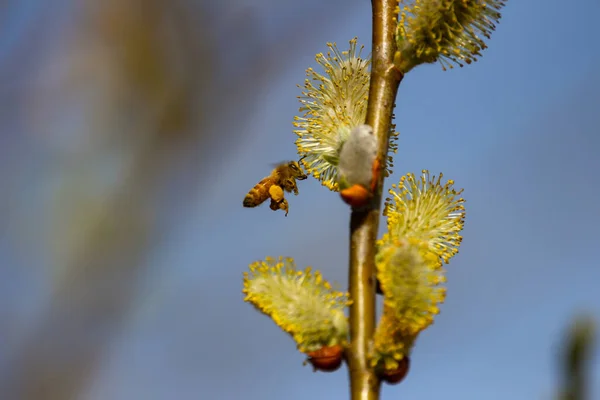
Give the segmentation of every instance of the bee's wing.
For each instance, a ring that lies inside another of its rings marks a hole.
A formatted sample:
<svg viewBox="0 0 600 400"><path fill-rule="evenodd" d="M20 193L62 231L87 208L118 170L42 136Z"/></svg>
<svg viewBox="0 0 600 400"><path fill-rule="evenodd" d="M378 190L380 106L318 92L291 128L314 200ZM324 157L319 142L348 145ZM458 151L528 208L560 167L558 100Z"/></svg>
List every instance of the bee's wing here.
<svg viewBox="0 0 600 400"><path fill-rule="evenodd" d="M290 163L290 160L286 160L276 163L269 164L273 167L277 167L286 164ZM298 161L299 162L303 160L306 156L302 156Z"/></svg>
<svg viewBox="0 0 600 400"><path fill-rule="evenodd" d="M270 166L274 168L288 163L290 162L287 160L286 161L282 161L277 163L271 163Z"/></svg>

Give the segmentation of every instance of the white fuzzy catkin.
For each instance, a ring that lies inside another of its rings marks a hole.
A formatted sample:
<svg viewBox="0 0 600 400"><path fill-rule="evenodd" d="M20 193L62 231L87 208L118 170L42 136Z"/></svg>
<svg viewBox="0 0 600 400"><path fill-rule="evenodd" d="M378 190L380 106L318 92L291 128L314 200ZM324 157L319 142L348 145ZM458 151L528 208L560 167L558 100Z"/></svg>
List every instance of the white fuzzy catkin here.
<svg viewBox="0 0 600 400"><path fill-rule="evenodd" d="M359 125L352 130L349 137L342 147L340 153L338 166L340 178L344 179L350 187L356 183L369 188L372 178L372 167L377 154L377 138L374 136L372 127L368 125Z"/></svg>

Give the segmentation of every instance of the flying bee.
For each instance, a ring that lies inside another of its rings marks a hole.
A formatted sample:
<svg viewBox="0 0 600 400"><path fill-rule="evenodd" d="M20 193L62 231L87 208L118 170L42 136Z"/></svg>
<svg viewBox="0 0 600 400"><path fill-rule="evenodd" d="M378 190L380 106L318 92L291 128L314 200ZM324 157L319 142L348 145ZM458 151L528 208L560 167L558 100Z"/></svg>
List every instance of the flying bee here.
<svg viewBox="0 0 600 400"><path fill-rule="evenodd" d="M282 196L284 191L298 195L298 190L296 180L303 180L307 179L307 175L303 171L300 165L296 160L277 164L270 175L264 178L253 187L244 198L243 203L243 207L256 207L271 197L271 203L270 208L275 211L279 209L285 210L287 217L288 209L288 205L287 200Z"/></svg>

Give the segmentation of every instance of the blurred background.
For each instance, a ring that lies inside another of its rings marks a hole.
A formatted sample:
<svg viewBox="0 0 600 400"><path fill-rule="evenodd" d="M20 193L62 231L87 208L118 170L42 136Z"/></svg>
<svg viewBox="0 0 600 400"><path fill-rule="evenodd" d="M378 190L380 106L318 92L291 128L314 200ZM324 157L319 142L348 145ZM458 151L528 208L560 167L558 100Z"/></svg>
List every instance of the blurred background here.
<svg viewBox="0 0 600 400"><path fill-rule="evenodd" d="M290 216L267 208L243 209L243 195L279 161L296 158L292 123L306 67L317 67L313 57L333 41L344 51L354 35L370 52L370 1L180 0L4 0L0 4L0 394L1 400L260 399L348 399L347 372L313 374L290 338L242 299L242 274L250 263L269 255L295 256L298 266L311 265L345 288L347 280L349 208L312 178L299 183L300 196L290 198ZM467 215L463 246L448 268L448 297L436 322L416 343L410 375L400 386L384 386L382 399L550 399L560 386L559 356L565 333L574 316L586 312L600 322L599 266L600 184L600 48L596 26L600 5L592 0L579 0L568 7L560 0L510 1L482 59L469 67L443 72L438 65L421 66L406 76L399 90L396 123L401 136L390 185L407 172L439 171L465 189ZM597 349L590 366L590 399L600 399L600 355Z"/></svg>

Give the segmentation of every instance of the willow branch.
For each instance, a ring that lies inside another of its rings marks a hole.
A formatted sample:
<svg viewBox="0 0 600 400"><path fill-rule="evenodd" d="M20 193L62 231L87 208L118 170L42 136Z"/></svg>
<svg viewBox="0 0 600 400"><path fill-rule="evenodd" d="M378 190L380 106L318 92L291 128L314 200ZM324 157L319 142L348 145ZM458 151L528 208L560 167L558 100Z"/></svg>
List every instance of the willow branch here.
<svg viewBox="0 0 600 400"><path fill-rule="evenodd" d="M374 333L376 316L375 303L375 244L377 236L379 219L381 214L381 195L384 175L380 172L371 208L365 211L353 210L350 223L350 247L349 290L353 303L350 308L350 330L351 340L348 356L352 400L375 400L379 398L380 381L369 366L368 359L369 345ZM395 98L403 75L393 66L393 59L396 48L394 34L396 26L395 11L398 4L398 0L372 0L373 18L372 49L372 66L366 123L372 127L378 140L378 158L382 170L385 166L385 162L388 151L390 130Z"/></svg>
<svg viewBox="0 0 600 400"><path fill-rule="evenodd" d="M585 316L580 316L575 320L565 341L562 357L563 391L558 399L563 400L584 400L589 398L588 385L588 370L590 358L594 353L594 343L595 329L593 320Z"/></svg>

